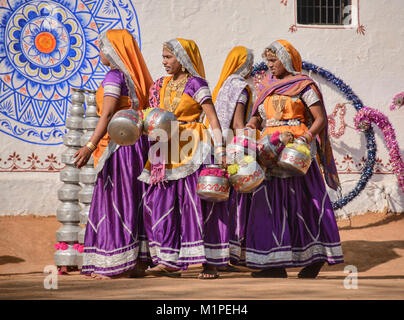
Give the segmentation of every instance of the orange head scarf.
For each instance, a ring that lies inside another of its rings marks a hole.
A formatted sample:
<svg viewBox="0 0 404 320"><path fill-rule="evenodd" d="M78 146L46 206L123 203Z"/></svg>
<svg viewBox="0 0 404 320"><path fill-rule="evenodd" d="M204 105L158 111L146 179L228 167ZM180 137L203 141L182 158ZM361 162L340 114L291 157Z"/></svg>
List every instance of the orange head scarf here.
<svg viewBox="0 0 404 320"><path fill-rule="evenodd" d="M287 71L295 75L296 74L301 73L302 69L302 60L300 55L298 51L294 48L292 44L285 40L276 40L270 44L270 46L266 48L274 52L278 59L280 60ZM263 54L265 60L265 51Z"/></svg>
<svg viewBox="0 0 404 320"><path fill-rule="evenodd" d="M108 60L111 64L111 66L120 70L124 73L129 92L129 95L134 109L144 109L148 103L148 96L149 88L154 83L136 41L130 32L124 29L110 29L107 32L100 34L99 40L100 44L100 48Z"/></svg>
<svg viewBox="0 0 404 320"><path fill-rule="evenodd" d="M166 42L164 44L175 56L182 66L193 76L198 77L205 78L205 73L204 66L199 49L195 41L180 38L176 38Z"/></svg>
<svg viewBox="0 0 404 320"><path fill-rule="evenodd" d="M242 78L249 74L248 73L252 67L253 63L253 56L252 52L247 49L246 47L242 46L237 46L230 51L226 59L224 64L220 75L219 80L212 94L212 98L213 102L215 102L218 94L223 84L229 76L235 73L239 74Z"/></svg>

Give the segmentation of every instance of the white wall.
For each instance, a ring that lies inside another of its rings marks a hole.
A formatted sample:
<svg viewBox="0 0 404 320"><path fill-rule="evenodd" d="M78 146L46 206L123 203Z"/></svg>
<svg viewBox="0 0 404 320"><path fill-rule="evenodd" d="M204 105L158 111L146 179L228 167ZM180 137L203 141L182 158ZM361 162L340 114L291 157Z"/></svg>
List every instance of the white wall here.
<svg viewBox="0 0 404 320"><path fill-rule="evenodd" d="M389 106L394 95L404 91L404 43L400 39L404 39L404 2L400 0L380 1L360 0L359 15L360 23L365 26L365 35L357 33L356 26L343 29L298 28L296 32L290 32L289 28L294 24L294 1L288 0L286 7L281 1L257 0L252 1L236 0L217 1L213 0L139 0L134 3L139 20L142 43L142 51L154 79L164 75L161 60L162 43L176 36L195 40L199 46L204 62L208 82L213 90L228 52L236 45L243 45L254 50L256 63L261 62L262 49L275 39L287 39L300 51L303 59L329 70L351 87L365 105L380 110L388 116L396 131L397 139L401 145L401 155L404 156L404 131L398 129L404 120L404 109L391 111ZM57 203L57 190L60 186L59 173L35 173L30 172L0 173L0 204L0 215L32 214L47 215L55 214ZM390 197L389 209L396 212L404 212L404 195L398 187L397 180L390 167L382 170L384 174L374 174L366 189L342 210L338 210L337 214L353 214L384 209L386 205L385 197ZM366 154L365 137L354 129L353 120L355 109L348 104L345 119L347 126L345 134L339 139L332 139L335 157L343 169L344 159L348 154L357 165ZM42 146L25 143L0 132L0 163L4 163L12 152L17 152L24 160L33 153L37 154L44 167L48 164L45 160L52 152L57 158L56 168L61 168L60 157L64 146ZM319 82L325 97L327 111L331 114L336 103L342 103L347 101L334 87L317 76L312 76ZM380 130L375 128L376 141L378 149L377 157L386 165L390 159ZM348 174L344 168L340 176L344 194L348 193L357 182L359 174ZM332 200L336 200L336 195L331 193Z"/></svg>

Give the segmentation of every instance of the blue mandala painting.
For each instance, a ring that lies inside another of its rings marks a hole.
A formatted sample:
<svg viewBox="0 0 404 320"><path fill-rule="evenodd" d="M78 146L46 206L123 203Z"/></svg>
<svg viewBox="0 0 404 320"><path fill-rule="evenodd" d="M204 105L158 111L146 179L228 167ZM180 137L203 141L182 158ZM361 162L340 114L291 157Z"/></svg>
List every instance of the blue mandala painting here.
<svg viewBox="0 0 404 320"><path fill-rule="evenodd" d="M28 0L22 1L0 0L0 131L23 141L35 144L54 145L61 144L63 136L66 132L65 125L70 97L70 88L78 88L97 89L108 69L101 64L99 59L98 42L99 33L112 28L126 28L132 33L141 47L139 24L135 9L130 0L105 0L101 1L89 0Z"/></svg>

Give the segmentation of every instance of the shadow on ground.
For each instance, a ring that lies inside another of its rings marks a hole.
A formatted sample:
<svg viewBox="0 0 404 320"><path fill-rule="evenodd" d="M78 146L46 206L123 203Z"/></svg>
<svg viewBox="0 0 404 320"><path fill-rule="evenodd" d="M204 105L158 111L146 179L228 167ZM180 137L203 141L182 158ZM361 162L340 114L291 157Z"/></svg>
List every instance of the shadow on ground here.
<svg viewBox="0 0 404 320"><path fill-rule="evenodd" d="M18 263L25 262L25 260L21 258L13 256L6 255L4 256L0 256L0 265L2 265L14 263Z"/></svg>

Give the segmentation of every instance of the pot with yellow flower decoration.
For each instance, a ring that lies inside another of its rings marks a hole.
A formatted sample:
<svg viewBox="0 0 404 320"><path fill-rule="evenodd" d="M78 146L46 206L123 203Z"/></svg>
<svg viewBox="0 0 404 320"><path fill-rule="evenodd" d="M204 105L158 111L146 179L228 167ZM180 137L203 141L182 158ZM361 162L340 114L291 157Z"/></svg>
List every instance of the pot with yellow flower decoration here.
<svg viewBox="0 0 404 320"><path fill-rule="evenodd" d="M140 137L142 133L143 127L143 122L141 117L139 113L132 109L124 109L116 112L110 121L108 125L107 130L108 134L112 141L120 145L126 146L135 144Z"/></svg>
<svg viewBox="0 0 404 320"><path fill-rule="evenodd" d="M296 176L301 176L306 174L310 166L311 162L310 145L308 145L304 139L297 138L293 143L287 144L280 154L278 162L278 166L283 170L289 174Z"/></svg>
<svg viewBox="0 0 404 320"><path fill-rule="evenodd" d="M229 180L237 192L244 193L251 193L255 188L261 184L265 177L265 171L252 156L244 156L243 160L238 163L233 164L228 166L227 170L229 174Z"/></svg>

